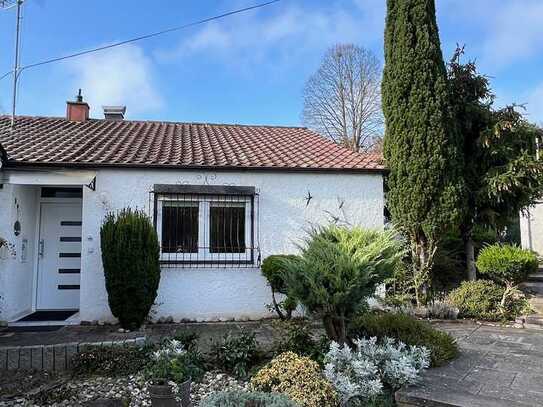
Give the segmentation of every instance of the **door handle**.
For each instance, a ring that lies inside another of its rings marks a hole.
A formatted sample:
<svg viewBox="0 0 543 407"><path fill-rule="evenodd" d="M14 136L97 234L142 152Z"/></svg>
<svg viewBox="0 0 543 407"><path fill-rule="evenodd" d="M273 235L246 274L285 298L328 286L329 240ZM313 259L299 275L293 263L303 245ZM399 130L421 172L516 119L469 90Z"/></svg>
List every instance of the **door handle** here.
<svg viewBox="0 0 543 407"><path fill-rule="evenodd" d="M42 257L44 256L44 239L40 239L39 241L39 245L38 252L39 256Z"/></svg>

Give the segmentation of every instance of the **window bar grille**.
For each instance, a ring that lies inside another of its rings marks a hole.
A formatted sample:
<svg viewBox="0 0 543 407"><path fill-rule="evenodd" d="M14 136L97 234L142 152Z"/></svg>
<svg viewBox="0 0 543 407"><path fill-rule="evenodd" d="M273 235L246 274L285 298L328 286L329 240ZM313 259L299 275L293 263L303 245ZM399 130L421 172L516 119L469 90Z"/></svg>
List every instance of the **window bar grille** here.
<svg viewBox="0 0 543 407"><path fill-rule="evenodd" d="M161 262L164 267L254 267L260 265L260 230L259 194L255 193L250 195L226 194L162 193L151 191L149 195L149 207L152 211L153 220L161 246Z"/></svg>

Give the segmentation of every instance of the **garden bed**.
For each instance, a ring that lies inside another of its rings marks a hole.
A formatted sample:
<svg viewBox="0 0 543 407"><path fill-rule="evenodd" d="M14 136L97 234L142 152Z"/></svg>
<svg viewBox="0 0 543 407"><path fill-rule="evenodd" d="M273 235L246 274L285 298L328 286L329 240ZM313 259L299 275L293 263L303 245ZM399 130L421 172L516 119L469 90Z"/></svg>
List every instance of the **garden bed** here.
<svg viewBox="0 0 543 407"><path fill-rule="evenodd" d="M141 374L122 377L105 377L97 376L74 379L67 375L52 375L45 373L20 372L15 375L4 375L0 380L0 387L2 391L0 395L0 406L52 405L65 406L83 405L97 399L112 399L121 400L131 406L150 406L151 402L147 388L147 382ZM217 391L236 390L247 391L247 381L240 380L219 371L211 371L206 373L200 383L193 383L191 398L194 404L198 405L200 400Z"/></svg>

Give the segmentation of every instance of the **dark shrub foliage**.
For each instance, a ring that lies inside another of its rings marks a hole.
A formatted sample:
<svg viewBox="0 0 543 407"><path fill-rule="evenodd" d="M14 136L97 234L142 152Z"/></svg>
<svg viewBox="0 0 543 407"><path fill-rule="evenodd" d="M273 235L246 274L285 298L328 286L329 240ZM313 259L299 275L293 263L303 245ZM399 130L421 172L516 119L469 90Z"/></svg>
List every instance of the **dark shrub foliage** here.
<svg viewBox="0 0 543 407"><path fill-rule="evenodd" d="M287 288L283 277L285 261L294 259L298 256L290 255L270 255L262 262L261 269L263 274L267 279L272 291L272 295L273 305L276 312L281 319L290 319L292 316L292 312L296 309L297 303L296 301L288 297L282 302L277 302L275 295L278 293L286 295L287 293Z"/></svg>
<svg viewBox="0 0 543 407"><path fill-rule="evenodd" d="M97 374L107 376L117 376L134 374L139 372L146 366L149 361L150 346L141 347L113 345L114 346L94 346L88 347L74 356L71 361L72 368L74 375L90 375Z"/></svg>
<svg viewBox="0 0 543 407"><path fill-rule="evenodd" d="M448 297L449 302L458 308L460 317L488 320L496 320L513 319L529 310L529 305L527 300L523 294L514 289L503 287L491 281L485 280L463 282L460 287L452 291Z"/></svg>
<svg viewBox="0 0 543 407"><path fill-rule="evenodd" d="M441 366L448 361L457 357L458 353L458 348L455 339L448 334L435 329L427 323L415 319L405 314L381 313L368 313L362 315L355 319L351 325L350 330L352 337L376 337L378 338L389 337L396 339L410 345L424 346L431 351L431 363L433 367Z"/></svg>
<svg viewBox="0 0 543 407"><path fill-rule="evenodd" d="M258 344L254 334L242 330L236 335L230 332L223 336L221 341L212 345L211 354L215 366L238 377L246 377L249 373L250 369L255 365L259 358Z"/></svg>
<svg viewBox="0 0 543 407"><path fill-rule="evenodd" d="M296 407L298 405L285 396L280 394L257 392L227 391L229 392L223 392L215 393L203 400L200 404L201 407Z"/></svg>
<svg viewBox="0 0 543 407"><path fill-rule="evenodd" d="M504 289L495 283L487 280L479 280L475 281L465 281L456 289L449 294L448 298L451 303L459 309L459 316L468 318L487 319L491 320L498 319L499 312L498 308L503 296Z"/></svg>
<svg viewBox="0 0 543 407"><path fill-rule="evenodd" d="M330 341L324 334L320 338L316 339L311 329L309 322L302 320L292 320L290 321L275 321L274 328L279 332L279 338L274 347L274 354L277 355L287 352L292 352L300 356L307 356L316 361L322 365L326 353L329 349Z"/></svg>
<svg viewBox="0 0 543 407"><path fill-rule="evenodd" d="M518 246L505 244L506 245L494 245L483 248L479 254L476 264L479 273L503 285L513 285L522 282L529 274L537 272L538 266L538 260L537 255L533 252L522 248Z"/></svg>
<svg viewBox="0 0 543 407"><path fill-rule="evenodd" d="M110 213L106 217L100 231L102 256L109 306L114 316L118 318L122 327L128 329L136 329L141 325L148 314L156 298L160 277L159 252L159 242L153 226L146 214L137 210L125 209L117 214Z"/></svg>

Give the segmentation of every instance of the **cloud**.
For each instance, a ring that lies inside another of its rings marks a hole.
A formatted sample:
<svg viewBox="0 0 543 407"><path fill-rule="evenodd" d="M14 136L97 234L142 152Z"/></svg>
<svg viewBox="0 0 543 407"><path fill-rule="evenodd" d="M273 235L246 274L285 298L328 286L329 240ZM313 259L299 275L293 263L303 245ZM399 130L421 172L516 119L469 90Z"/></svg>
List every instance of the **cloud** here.
<svg viewBox="0 0 543 407"><path fill-rule="evenodd" d="M454 1L446 0L438 0L437 5L438 14L441 20L446 21L450 32L468 34L467 38L454 38L458 41L468 41L468 49L474 48L478 53L481 64L486 70L499 71L523 62L543 52L543 0L458 0Z"/></svg>
<svg viewBox="0 0 543 407"><path fill-rule="evenodd" d="M184 39L173 49L164 49L156 53L161 61L174 61L180 58L186 58L198 54L238 66L267 62L268 66L286 63L292 67L292 59L303 60L305 56L316 53L320 56L324 49L338 42L351 42L366 46L376 46L380 51L384 24L384 4L382 0L355 0L342 6L335 3L331 6L323 8L311 7L303 7L299 4L288 3L276 9L271 8L234 17L228 20L207 24L192 35Z"/></svg>
<svg viewBox="0 0 543 407"><path fill-rule="evenodd" d="M533 56L543 51L543 2L539 0L531 0L519 1L506 1L505 6L501 5L497 8L494 16L488 14L489 20L487 24L489 35L484 45L483 54L488 63L497 64L500 68Z"/></svg>
<svg viewBox="0 0 543 407"><path fill-rule="evenodd" d="M67 67L71 78L67 80L72 83L72 89L81 88L85 99L91 105L91 115L95 117L101 117L101 105L127 105L127 115L131 116L158 110L163 106L163 101L157 89L153 75L153 68L151 59L146 55L141 47L133 44L123 46L87 55L73 60Z"/></svg>

